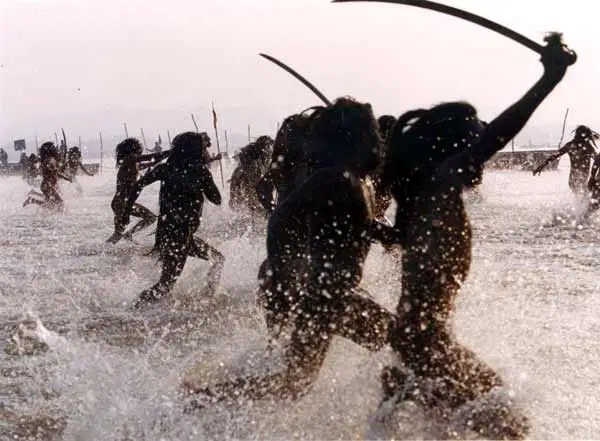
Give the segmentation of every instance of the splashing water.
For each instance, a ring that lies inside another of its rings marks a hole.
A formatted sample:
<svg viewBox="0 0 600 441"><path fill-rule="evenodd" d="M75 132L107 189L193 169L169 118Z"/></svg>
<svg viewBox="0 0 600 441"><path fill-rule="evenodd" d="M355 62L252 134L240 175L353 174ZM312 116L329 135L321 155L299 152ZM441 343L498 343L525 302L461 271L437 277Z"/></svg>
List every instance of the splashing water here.
<svg viewBox="0 0 600 441"><path fill-rule="evenodd" d="M256 305L256 272L265 254L263 221L252 223L227 209L227 196L221 209L207 204L199 234L227 257L220 287L214 298L201 295L208 264L190 258L169 302L138 312L130 308L140 291L156 282L160 268L154 258L145 255L152 244L151 227L137 235L134 243L105 244L112 231L111 201L115 177L110 173L100 177L80 177L83 192L64 184L65 213L53 215L37 207L20 207L30 187L17 177L0 179L0 334L0 439L15 438L83 440L291 439L340 439L369 437L369 422L378 406L381 394L379 376L388 353L371 354L347 341L336 340L312 391L297 402L228 403L187 413L180 385L190 368L208 380L245 372L268 370L277 364L277 354L266 355L267 337L260 309ZM600 382L599 293L600 215L577 229L569 222L551 222L556 213L568 214L575 205L567 187L566 168L534 178L525 172L486 172L479 196L468 203L475 234L473 268L459 296L454 323L458 338L501 374L531 421L533 439L594 438L600 425L600 399L594 392ZM375 245L368 259L363 286L386 307L394 309L399 295L399 262ZM395 435L414 439L439 437L442 431L419 407L407 402L397 416L403 424ZM157 212L157 185L144 191L140 202Z"/></svg>

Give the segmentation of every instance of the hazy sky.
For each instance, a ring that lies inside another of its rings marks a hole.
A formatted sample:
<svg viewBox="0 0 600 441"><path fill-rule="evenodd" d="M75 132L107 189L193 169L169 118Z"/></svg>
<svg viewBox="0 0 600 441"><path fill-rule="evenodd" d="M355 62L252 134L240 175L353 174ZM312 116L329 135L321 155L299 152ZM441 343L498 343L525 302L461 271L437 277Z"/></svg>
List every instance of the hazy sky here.
<svg viewBox="0 0 600 441"><path fill-rule="evenodd" d="M371 103L376 113L400 114L412 108L449 100L467 99L478 108L483 118L490 119L521 96L537 79L543 70L536 54L504 37L458 19L410 7L373 3L332 4L323 0L0 0L0 145L12 144L12 139L21 137L47 139L63 126L70 136L97 137L98 130L109 135L121 134L123 120L136 136L142 126L149 139L169 128L172 133L193 128L188 114L194 111L200 124L208 130L210 100L216 101L221 127L242 134L250 122L255 132L271 131L284 116L318 103L317 99L292 77L256 55L262 51L283 59L304 74L331 98L347 94ZM600 8L592 0L443 0L448 4L467 9L510 27L541 43L546 31L562 31L566 42L579 53L579 61L531 120L530 128L561 124L566 107L571 107L570 124L582 123L600 125L596 109L600 94L597 84L600 77L600 30L596 24ZM537 136L558 137L555 128L553 133L540 132Z"/></svg>

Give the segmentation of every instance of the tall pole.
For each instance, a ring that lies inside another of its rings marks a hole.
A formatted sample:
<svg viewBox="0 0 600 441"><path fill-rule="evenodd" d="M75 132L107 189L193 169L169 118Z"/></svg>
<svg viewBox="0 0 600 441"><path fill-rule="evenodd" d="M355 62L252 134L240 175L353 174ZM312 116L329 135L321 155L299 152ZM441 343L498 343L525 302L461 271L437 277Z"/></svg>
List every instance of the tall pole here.
<svg viewBox="0 0 600 441"><path fill-rule="evenodd" d="M56 146L58 147L59 143L57 134L58 133L54 132L55 142Z"/></svg>
<svg viewBox="0 0 600 441"><path fill-rule="evenodd" d="M191 118L195 127L196 132L199 133L199 128L196 121L193 112L191 115Z"/></svg>
<svg viewBox="0 0 600 441"><path fill-rule="evenodd" d="M221 156L220 145L218 131L217 115L215 110L214 103L213 101L212 104L213 123L215 134L218 154ZM222 158L220 158L219 161L220 171L223 189L225 189L224 181L224 177L222 165Z"/></svg>
<svg viewBox="0 0 600 441"><path fill-rule="evenodd" d="M100 160L100 172L102 175L103 167L103 143L102 132L99 132L100 144L100 153L101 157Z"/></svg>
<svg viewBox="0 0 600 441"><path fill-rule="evenodd" d="M567 108L564 118L563 122L562 131L561 137L558 145L558 149L560 149L564 138L565 129L566 127L566 123L569 112L569 108Z"/></svg>
<svg viewBox="0 0 600 441"><path fill-rule="evenodd" d="M123 124L125 132L126 138L129 138L127 127L127 125L125 121Z"/></svg>
<svg viewBox="0 0 600 441"><path fill-rule="evenodd" d="M251 128L249 123L248 125L248 129L247 127L248 135L248 143L251 143Z"/></svg>
<svg viewBox="0 0 600 441"><path fill-rule="evenodd" d="M145 135L143 129L144 128L139 129L141 130L141 134L144 147L145 150L149 150L147 148Z"/></svg>
<svg viewBox="0 0 600 441"><path fill-rule="evenodd" d="M224 131L225 138L225 142L226 144L225 149L227 159L229 156L228 152L229 148L228 135L227 130Z"/></svg>
<svg viewBox="0 0 600 441"><path fill-rule="evenodd" d="M171 143L172 145L170 132L168 129L167 131L169 146L170 149L171 147Z"/></svg>

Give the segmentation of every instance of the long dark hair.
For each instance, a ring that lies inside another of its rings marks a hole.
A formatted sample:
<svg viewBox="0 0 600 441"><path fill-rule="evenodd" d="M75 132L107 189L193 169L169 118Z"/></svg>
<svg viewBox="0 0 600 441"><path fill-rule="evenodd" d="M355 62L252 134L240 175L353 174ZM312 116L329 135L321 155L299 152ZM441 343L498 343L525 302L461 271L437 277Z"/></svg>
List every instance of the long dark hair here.
<svg viewBox="0 0 600 441"><path fill-rule="evenodd" d="M469 148L476 142L484 127L482 123L477 117L476 109L467 102L451 102L438 105L428 110L424 109L411 110L399 117L390 140L390 149L384 172L384 182L390 184L409 180L417 174L428 174L446 159Z"/></svg>
<svg viewBox="0 0 600 441"><path fill-rule="evenodd" d="M201 134L193 132L186 132L179 134L173 138L172 147L167 161L167 165L175 169L192 168L198 167L205 163L206 155L205 150L206 150L204 138Z"/></svg>
<svg viewBox="0 0 600 441"><path fill-rule="evenodd" d="M310 118L310 126L308 132L309 141L307 147L307 153L310 165L314 168L327 167L337 165L347 165L362 172L367 172L376 168L379 163L379 152L381 145L381 139L378 132L378 127L372 111L371 105L367 103L360 103L349 97L344 97L336 100L332 106L317 108Z"/></svg>
<svg viewBox="0 0 600 441"><path fill-rule="evenodd" d="M143 152L143 148L140 142L135 138L127 138L120 142L116 147L116 157L117 165L121 165L125 159L131 155L139 155Z"/></svg>

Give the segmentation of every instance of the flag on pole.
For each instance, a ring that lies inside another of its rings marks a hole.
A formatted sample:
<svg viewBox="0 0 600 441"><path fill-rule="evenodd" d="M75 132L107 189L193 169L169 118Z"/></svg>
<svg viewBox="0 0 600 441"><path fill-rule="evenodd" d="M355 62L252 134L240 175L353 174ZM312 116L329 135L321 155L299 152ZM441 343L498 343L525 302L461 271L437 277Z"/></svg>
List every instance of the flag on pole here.
<svg viewBox="0 0 600 441"><path fill-rule="evenodd" d="M217 115L214 106L214 101L212 104L212 105L213 125L215 130L217 130Z"/></svg>

